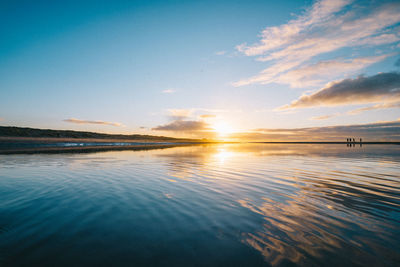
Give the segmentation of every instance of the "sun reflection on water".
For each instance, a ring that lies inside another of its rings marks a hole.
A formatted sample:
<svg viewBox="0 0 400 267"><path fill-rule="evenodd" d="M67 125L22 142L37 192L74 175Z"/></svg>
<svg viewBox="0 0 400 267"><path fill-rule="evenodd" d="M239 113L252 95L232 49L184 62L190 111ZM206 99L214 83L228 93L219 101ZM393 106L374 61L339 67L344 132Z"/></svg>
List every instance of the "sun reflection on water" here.
<svg viewBox="0 0 400 267"><path fill-rule="evenodd" d="M0 183L2 209L14 211L19 220L13 221L13 216L0 216L0 252L5 247L15 250L12 259L21 259L22 264L39 256L19 247L25 243L33 251L41 244L47 260L52 255L58 255L51 249L59 248L82 258L88 257L84 252L93 248L100 252L97 259L102 263L105 259L131 255L133 260L145 255L160 257L179 254L179 260L170 257L171 264L198 261L199 265L216 265L222 262L232 265L257 266L260 262L271 266L286 265L337 266L360 265L392 265L400 260L400 244L397 238L400 227L399 215L400 211L400 183L398 179L400 156L397 146L378 147L366 146L350 150L346 146L238 144L215 144L142 151L105 152L88 154L24 155L0 157L1 176ZM74 246L60 241L74 239L74 233L85 233L85 243L79 235ZM2 233L3 225L17 228ZM48 245L42 243L43 237L48 238ZM140 244L132 251L131 244Z"/></svg>
<svg viewBox="0 0 400 267"><path fill-rule="evenodd" d="M227 150L227 148L218 148L216 153L213 156L218 159L219 163L223 163L230 158L234 157L235 155L235 153L231 151Z"/></svg>

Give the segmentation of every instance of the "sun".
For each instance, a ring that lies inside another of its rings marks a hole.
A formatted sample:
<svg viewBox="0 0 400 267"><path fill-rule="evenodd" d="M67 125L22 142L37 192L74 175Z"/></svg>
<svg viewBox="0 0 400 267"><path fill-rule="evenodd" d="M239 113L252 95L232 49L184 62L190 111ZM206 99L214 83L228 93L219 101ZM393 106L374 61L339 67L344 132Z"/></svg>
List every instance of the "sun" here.
<svg viewBox="0 0 400 267"><path fill-rule="evenodd" d="M212 127L216 133L220 136L225 136L229 134L233 133L233 130L234 131L232 127L224 121L220 121L213 124Z"/></svg>

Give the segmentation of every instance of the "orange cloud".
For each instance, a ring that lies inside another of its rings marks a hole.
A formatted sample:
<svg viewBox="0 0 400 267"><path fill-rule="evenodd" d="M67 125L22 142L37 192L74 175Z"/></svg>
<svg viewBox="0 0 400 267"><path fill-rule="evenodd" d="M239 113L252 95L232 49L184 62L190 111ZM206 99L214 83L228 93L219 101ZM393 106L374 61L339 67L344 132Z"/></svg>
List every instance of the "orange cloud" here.
<svg viewBox="0 0 400 267"><path fill-rule="evenodd" d="M204 114L199 116L201 117L199 118L215 118L216 116L217 115L209 114Z"/></svg>
<svg viewBox="0 0 400 267"><path fill-rule="evenodd" d="M392 103L384 103L371 106L367 107L364 107L349 111L348 114L353 115L359 114L366 111L383 109L396 108L400 108L400 102L396 102Z"/></svg>
<svg viewBox="0 0 400 267"><path fill-rule="evenodd" d="M325 115L313 117L312 116L311 120L324 120L332 118L337 116L337 114L330 114L329 115Z"/></svg>

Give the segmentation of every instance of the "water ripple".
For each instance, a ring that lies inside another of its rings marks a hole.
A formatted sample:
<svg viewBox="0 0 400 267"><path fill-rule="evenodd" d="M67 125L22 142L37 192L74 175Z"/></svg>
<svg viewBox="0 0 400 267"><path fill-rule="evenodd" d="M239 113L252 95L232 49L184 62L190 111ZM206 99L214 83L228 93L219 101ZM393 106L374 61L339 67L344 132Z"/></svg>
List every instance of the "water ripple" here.
<svg viewBox="0 0 400 267"><path fill-rule="evenodd" d="M51 266L91 265L182 266L188 265L207 266L278 266L285 265L320 266L350 265L393 266L400 261L400 183L400 151L398 146L364 146L360 148L351 148L334 145L325 147L304 145L289 146L250 144L221 144L148 151L101 152L89 154L58 154L14 155L0 156L0 264L6 266L32 265Z"/></svg>

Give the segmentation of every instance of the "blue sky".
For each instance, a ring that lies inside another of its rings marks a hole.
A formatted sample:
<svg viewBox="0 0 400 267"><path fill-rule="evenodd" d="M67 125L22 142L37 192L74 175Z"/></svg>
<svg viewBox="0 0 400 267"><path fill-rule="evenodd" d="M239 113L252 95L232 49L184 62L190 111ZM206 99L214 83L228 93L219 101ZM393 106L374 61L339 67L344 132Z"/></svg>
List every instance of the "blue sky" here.
<svg viewBox="0 0 400 267"><path fill-rule="evenodd" d="M237 132L253 132L257 129L313 127L336 125L364 124L399 120L398 67L400 44L400 3L387 1L339 1L103 1L3 1L0 8L0 124L44 128L85 130L115 133L139 133L180 136L205 136L216 131L222 134ZM372 82L391 79L383 89L369 86ZM347 95L345 100L337 96ZM363 87L355 92L360 83ZM378 73L394 74L384 76Z"/></svg>

